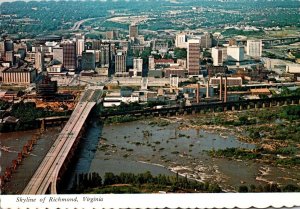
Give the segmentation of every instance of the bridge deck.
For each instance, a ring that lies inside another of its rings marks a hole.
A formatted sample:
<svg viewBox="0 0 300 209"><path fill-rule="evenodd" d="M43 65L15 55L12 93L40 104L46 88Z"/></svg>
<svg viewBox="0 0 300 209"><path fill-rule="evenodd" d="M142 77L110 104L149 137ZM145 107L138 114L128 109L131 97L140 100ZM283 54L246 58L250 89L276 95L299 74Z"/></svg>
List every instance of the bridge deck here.
<svg viewBox="0 0 300 209"><path fill-rule="evenodd" d="M59 172L68 156L72 147L80 133L81 130L90 112L96 103L97 102L91 101L90 103L90 99L93 95L93 91L89 91L82 96L82 100L78 103L69 120L59 135L33 176L23 192L23 194L45 194L50 185L54 185L55 187L51 186L51 193L56 193L56 184Z"/></svg>

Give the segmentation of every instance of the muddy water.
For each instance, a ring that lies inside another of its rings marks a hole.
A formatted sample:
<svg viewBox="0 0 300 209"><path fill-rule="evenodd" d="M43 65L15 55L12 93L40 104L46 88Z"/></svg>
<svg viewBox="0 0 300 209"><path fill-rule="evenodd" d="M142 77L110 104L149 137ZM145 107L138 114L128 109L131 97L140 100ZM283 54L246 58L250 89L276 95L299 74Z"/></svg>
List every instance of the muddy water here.
<svg viewBox="0 0 300 209"><path fill-rule="evenodd" d="M103 176L105 172L112 172L116 173L125 172L142 173L140 172L150 171L154 174L162 174L173 175L177 172L181 175L201 181L211 181L219 183L225 191L234 191L239 186L243 184L248 185L252 184L256 185L263 184L267 182L275 181L280 184L284 184L291 183L296 184L300 182L300 173L296 170L290 169L276 168L253 162L236 161L225 159L214 159L208 156L207 151L213 149L222 149L236 147L251 149L255 148L255 145L241 142L234 136L226 133L213 133L202 130L191 128L184 128L185 119L179 122L172 118L167 120L172 121L169 125L162 127L158 125L151 125L150 120L133 122L113 125L105 125L103 128L97 151L95 153L89 169L90 172L99 172Z"/></svg>
<svg viewBox="0 0 300 209"><path fill-rule="evenodd" d="M28 156L23 159L22 163L18 166L17 170L13 172L11 180L5 184L4 192L8 193L15 194L21 193L27 184L46 154L52 145L54 141L58 135L61 129L60 127L51 127L46 130L38 139L36 145L34 145L33 150ZM8 148L9 152L1 150L1 176L4 171L6 167L11 165L11 161L17 158L18 152L22 151L23 146L27 143L28 140L38 133L38 130L30 130L32 131L18 132L0 134L0 138L1 146L4 146Z"/></svg>

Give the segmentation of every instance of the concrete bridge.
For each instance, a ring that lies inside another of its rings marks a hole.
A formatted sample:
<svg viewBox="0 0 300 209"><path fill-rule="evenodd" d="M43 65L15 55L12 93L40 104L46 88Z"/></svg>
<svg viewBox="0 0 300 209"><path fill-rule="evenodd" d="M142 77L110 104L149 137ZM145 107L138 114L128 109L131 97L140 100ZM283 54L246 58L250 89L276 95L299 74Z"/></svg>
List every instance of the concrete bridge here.
<svg viewBox="0 0 300 209"><path fill-rule="evenodd" d="M24 190L22 194L57 194L57 187L67 168L73 156L78 144L81 137L84 131L86 121L91 111L96 104L98 99L102 96L102 90L94 88L95 89L89 89L85 91L67 123L55 141L53 145L34 174Z"/></svg>
<svg viewBox="0 0 300 209"><path fill-rule="evenodd" d="M226 111L232 111L252 109L264 108L276 106L280 106L300 104L300 96L288 96L286 97L278 97L262 99L249 100L237 101L223 102L201 103L196 105L180 107L180 106L157 109L153 109L137 110L117 112L107 113L102 113L101 116L103 119L114 116L130 115L135 116L145 116L149 115L156 116L168 116L177 115L194 114L203 112Z"/></svg>

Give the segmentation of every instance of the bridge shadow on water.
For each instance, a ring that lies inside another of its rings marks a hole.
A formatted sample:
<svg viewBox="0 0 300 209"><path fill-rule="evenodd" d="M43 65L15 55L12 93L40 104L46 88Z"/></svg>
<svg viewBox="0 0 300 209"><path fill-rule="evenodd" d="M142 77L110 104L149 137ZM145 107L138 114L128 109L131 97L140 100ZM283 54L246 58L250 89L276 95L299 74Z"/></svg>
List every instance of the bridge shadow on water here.
<svg viewBox="0 0 300 209"><path fill-rule="evenodd" d="M82 173L88 173L90 169L90 166L96 152L100 137L103 128L103 124L98 118L94 117L90 117L86 125L86 129L80 141L69 166L60 183L59 184L58 193L65 194L72 193L72 190L71 190L75 180L75 176Z"/></svg>

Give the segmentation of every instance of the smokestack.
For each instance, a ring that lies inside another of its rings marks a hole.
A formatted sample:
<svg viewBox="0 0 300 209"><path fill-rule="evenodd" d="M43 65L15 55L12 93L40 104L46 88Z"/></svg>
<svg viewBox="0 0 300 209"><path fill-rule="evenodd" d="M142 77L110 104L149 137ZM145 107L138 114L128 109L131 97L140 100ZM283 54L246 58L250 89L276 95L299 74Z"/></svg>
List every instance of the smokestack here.
<svg viewBox="0 0 300 209"><path fill-rule="evenodd" d="M199 97L200 91L200 85L201 84L197 83L196 96L197 104L201 103L200 102L200 95Z"/></svg>
<svg viewBox="0 0 300 209"><path fill-rule="evenodd" d="M220 77L220 85L219 96L219 100L222 101L222 90L223 80L222 82L223 77L221 75Z"/></svg>
<svg viewBox="0 0 300 209"><path fill-rule="evenodd" d="M209 92L209 79L208 77L207 83L206 94L206 98L209 98L210 97Z"/></svg>
<svg viewBox="0 0 300 209"><path fill-rule="evenodd" d="M224 92L224 102L227 102L227 76L225 76L225 84L224 84L225 86L224 89L225 87Z"/></svg>

